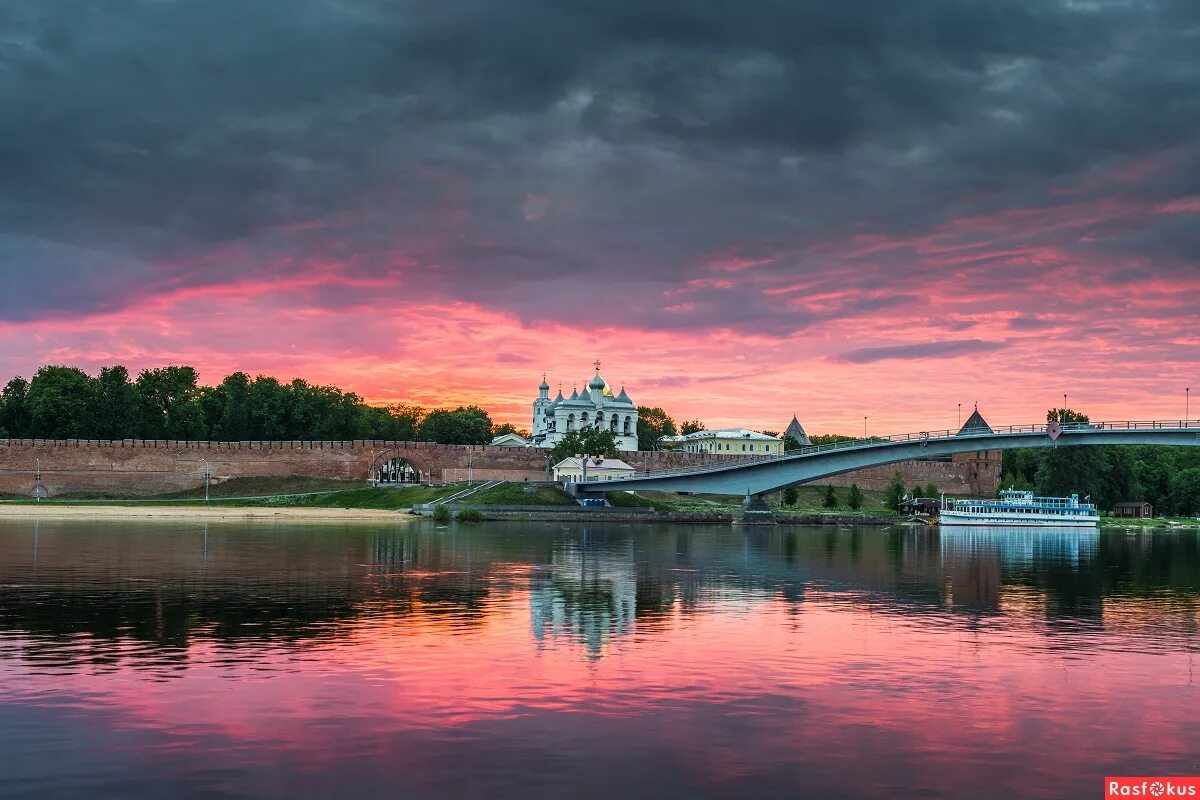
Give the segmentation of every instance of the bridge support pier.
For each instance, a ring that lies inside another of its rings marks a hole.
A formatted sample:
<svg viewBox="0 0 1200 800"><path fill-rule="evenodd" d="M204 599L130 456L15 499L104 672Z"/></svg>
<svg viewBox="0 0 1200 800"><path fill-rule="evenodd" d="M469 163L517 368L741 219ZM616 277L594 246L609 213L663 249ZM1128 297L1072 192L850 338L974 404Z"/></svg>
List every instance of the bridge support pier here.
<svg viewBox="0 0 1200 800"><path fill-rule="evenodd" d="M736 526L777 526L778 522L766 502L765 496L760 494L754 495L747 494L738 513L734 517L732 524Z"/></svg>

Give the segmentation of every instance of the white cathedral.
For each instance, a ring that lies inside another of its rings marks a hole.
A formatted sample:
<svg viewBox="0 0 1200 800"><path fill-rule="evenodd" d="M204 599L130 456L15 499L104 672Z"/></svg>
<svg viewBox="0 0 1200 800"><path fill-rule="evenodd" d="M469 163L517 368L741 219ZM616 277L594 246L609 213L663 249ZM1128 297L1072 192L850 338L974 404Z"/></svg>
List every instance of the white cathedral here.
<svg viewBox="0 0 1200 800"><path fill-rule="evenodd" d="M637 427L638 415L635 405L622 387L620 393L614 396L612 389L600 374L600 361L595 362L596 373L581 391L573 389L569 398L564 398L561 388L554 400L549 397L550 387L544 376L539 388L539 397L533 402L532 446L542 448L553 448L568 432L589 428L605 429L615 433L617 449L621 451L638 451Z"/></svg>

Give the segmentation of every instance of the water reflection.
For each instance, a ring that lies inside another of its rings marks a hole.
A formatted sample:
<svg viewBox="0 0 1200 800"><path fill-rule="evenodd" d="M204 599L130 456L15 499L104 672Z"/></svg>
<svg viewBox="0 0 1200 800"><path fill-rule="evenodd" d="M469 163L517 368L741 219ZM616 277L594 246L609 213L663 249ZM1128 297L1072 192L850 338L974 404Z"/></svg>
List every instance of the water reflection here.
<svg viewBox="0 0 1200 800"><path fill-rule="evenodd" d="M1097 618L1108 604L1141 597L1151 608L1190 609L1200 596L1200 549L1197 534L1111 533L1074 529L837 530L825 529L740 533L724 528L665 529L587 528L546 534L507 529L388 529L263 530L211 525L157 529L30 522L25 533L10 523L0 538L0 628L56 640L81 633L108 640L125 637L167 646L182 657L196 635L229 644L299 640L338 633L338 622L383 615L445 621L449 627L477 625L506 605L496 599L527 592L533 644L561 636L583 645L591 658L602 656L607 642L664 616L686 616L724 606L776 598L797 605L816 590L823 602L869 604L916 613L974 614L985 610L1017 616ZM1037 606L1005 600L1032 594L1043 599Z"/></svg>
<svg viewBox="0 0 1200 800"><path fill-rule="evenodd" d="M559 526L401 527L4 522L0 528L0 739L13 756L0 769L0 795L129 795L129 781L152 766L165 794L293 795L327 787L332 794L386 794L400 786L419 796L671 794L785 796L858 797L929 796L1094 796L1103 772L1188 772L1200 737L1192 672L1200 619L1200 534L892 528L734 531L707 527ZM93 754L66 771L37 767L55 750ZM254 792L229 776L256 776Z"/></svg>
<svg viewBox="0 0 1200 800"><path fill-rule="evenodd" d="M555 547L550 564L531 569L530 590L530 609L533 638L540 643L548 637L567 636L575 638L586 647L589 657L594 659L601 656L610 637L626 633L632 629L637 607L638 585L631 539L624 537L611 547L608 537L584 531L576 547Z"/></svg>
<svg viewBox="0 0 1200 800"><path fill-rule="evenodd" d="M939 534L944 556L954 560L969 559L975 556L994 552L997 558L1012 566L1032 567L1036 563L1062 562L1077 565L1081 560L1094 558L1101 537L1098 529L1069 528L973 527L965 526L941 530Z"/></svg>

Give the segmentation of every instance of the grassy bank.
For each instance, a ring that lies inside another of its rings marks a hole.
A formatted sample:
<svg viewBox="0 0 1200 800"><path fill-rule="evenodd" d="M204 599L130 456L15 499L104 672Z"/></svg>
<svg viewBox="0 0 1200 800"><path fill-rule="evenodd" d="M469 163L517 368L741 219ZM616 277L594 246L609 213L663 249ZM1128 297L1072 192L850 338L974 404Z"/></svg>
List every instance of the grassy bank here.
<svg viewBox="0 0 1200 800"><path fill-rule="evenodd" d="M193 492L174 493L138 499L97 496L57 496L40 502L44 506L78 506L83 505L141 507L146 506L189 506L222 508L306 508L398 510L429 502L461 490L464 485L455 485L434 487L414 486L380 488L364 487L361 482L323 482L324 488L332 484L335 488L312 489L308 491L280 493L263 496L233 495L235 491L287 488L291 489L302 488L293 483L281 488L277 482L269 486L249 486L245 483L232 487L221 485L226 491L221 494L210 493L210 501L204 503L202 488L198 496ZM6 505L36 505L36 501L29 498L18 498L5 501Z"/></svg>
<svg viewBox="0 0 1200 800"><path fill-rule="evenodd" d="M736 495L680 495L658 492L638 492L613 491L606 494L608 500L614 507L649 508L662 511L738 511L744 498ZM891 513L884 505L884 491L862 490L863 504L859 512L852 512L846 504L848 488L834 488L840 504L834 508L824 508L824 502L826 490L824 486L805 486L797 488L798 500L794 505L783 505L783 492L774 492L767 496L768 503L773 509L787 513L818 514L835 514L856 513L881 514Z"/></svg>
<svg viewBox="0 0 1200 800"><path fill-rule="evenodd" d="M358 489L364 487L364 482L360 480L351 481L313 478L301 476L257 477L235 478L210 484L209 495L212 499L261 497ZM55 495L48 501L55 502L102 501L106 502L139 501L169 502L203 500L205 492L203 486L192 489L159 493L145 496L96 492L69 492ZM32 500L26 495L0 495L0 501L13 502Z"/></svg>
<svg viewBox="0 0 1200 800"><path fill-rule="evenodd" d="M343 481L298 477L283 478L238 478L210 486L210 501L204 504L204 487L140 498L93 494L61 495L42 501L42 505L173 506L207 505L216 508L374 509L394 511L433 501L465 489L465 484L441 486L368 487L361 481ZM680 495L671 493L611 491L605 494L611 505L618 508L646 508L662 511L736 513L744 499L737 495ZM576 501L558 487L520 482L506 482L466 498L464 506L574 506ZM782 505L783 492L770 493L768 501L772 508L783 513L834 515L852 513L846 504L848 489L834 489L839 501L838 508L824 508L825 486L804 486L797 489L798 501L791 505ZM885 514L884 492L863 490L862 514ZM36 503L28 497L3 498L5 504L20 505Z"/></svg>
<svg viewBox="0 0 1200 800"><path fill-rule="evenodd" d="M1099 521L1100 527L1118 529L1150 529L1167 530L1175 528L1188 528L1193 529L1200 528L1200 520L1195 518L1179 517L1159 517L1144 519L1102 517Z"/></svg>
<svg viewBox="0 0 1200 800"><path fill-rule="evenodd" d="M522 482L507 482L470 496L463 501L467 506L498 506L502 505L529 506L543 505L548 506L574 506L577 502L557 486L532 485Z"/></svg>

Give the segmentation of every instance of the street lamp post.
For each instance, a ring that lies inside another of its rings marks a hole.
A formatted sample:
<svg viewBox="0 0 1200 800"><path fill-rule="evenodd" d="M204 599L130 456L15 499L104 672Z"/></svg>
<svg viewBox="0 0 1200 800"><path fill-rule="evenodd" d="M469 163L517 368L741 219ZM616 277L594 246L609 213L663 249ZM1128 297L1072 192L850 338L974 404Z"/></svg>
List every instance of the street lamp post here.
<svg viewBox="0 0 1200 800"><path fill-rule="evenodd" d="M958 405L958 427L960 428L962 427L961 412L962 404L961 401Z"/></svg>
<svg viewBox="0 0 1200 800"><path fill-rule="evenodd" d="M204 487L205 491L204 500L205 504L209 502L209 486L212 473L207 461L202 458L203 467L202 470L202 476L204 480Z"/></svg>
<svg viewBox="0 0 1200 800"><path fill-rule="evenodd" d="M35 485L33 490L33 494L38 504L48 493L41 481L40 468L40 459L35 459L36 466L35 471Z"/></svg>
<svg viewBox="0 0 1200 800"><path fill-rule="evenodd" d="M1190 387L1185 387L1185 423L1190 422Z"/></svg>
<svg viewBox="0 0 1200 800"><path fill-rule="evenodd" d="M864 439L868 438L867 427L867 421L868 417L864 415Z"/></svg>

